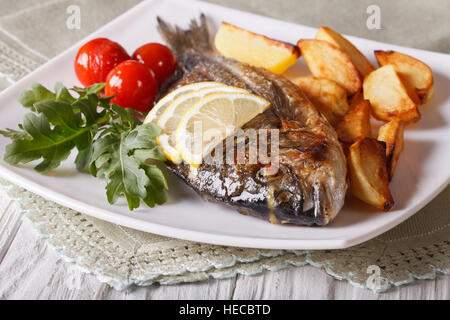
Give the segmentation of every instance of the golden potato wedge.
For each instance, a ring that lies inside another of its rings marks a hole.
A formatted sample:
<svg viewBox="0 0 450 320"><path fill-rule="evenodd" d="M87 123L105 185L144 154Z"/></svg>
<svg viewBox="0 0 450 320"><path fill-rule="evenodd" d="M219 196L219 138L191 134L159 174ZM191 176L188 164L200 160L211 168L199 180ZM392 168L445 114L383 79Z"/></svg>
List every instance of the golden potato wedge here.
<svg viewBox="0 0 450 320"><path fill-rule="evenodd" d="M397 119L395 119L380 127L378 133L378 140L386 142L386 150L387 168L390 181L394 174L395 169L399 158L403 150L404 146L404 141L403 137L405 125L404 122Z"/></svg>
<svg viewBox="0 0 450 320"><path fill-rule="evenodd" d="M420 118L420 114L416 104L410 97L407 89L392 65L386 65L370 73L365 79L363 85L364 99L369 100L372 108L372 112L375 118L379 120L389 121L397 118L405 122L417 122Z"/></svg>
<svg viewBox="0 0 450 320"><path fill-rule="evenodd" d="M294 45L269 38L262 35L251 32L225 22L223 22L215 36L215 45L219 52L223 55L254 66L265 68L274 73L281 74L296 62L300 54L299 48Z"/></svg>
<svg viewBox="0 0 450 320"><path fill-rule="evenodd" d="M333 81L325 78L303 77L299 77L292 80L297 86L299 86L308 98L319 110L327 119L332 125L336 124L346 113L349 109L346 90Z"/></svg>
<svg viewBox="0 0 450 320"><path fill-rule="evenodd" d="M349 41L340 34L332 29L325 26L320 27L316 36L316 39L326 41L340 48L347 53L350 58L355 66L363 77L367 76L371 72L376 69L373 66L363 54Z"/></svg>
<svg viewBox="0 0 450 320"><path fill-rule="evenodd" d="M351 193L359 199L367 203L384 211L389 211L395 203L389 188L389 181L386 164L385 143L371 138L364 138L352 144L349 150L348 161Z"/></svg>
<svg viewBox="0 0 450 320"><path fill-rule="evenodd" d="M431 100L434 91L433 86L434 81L432 72L429 66L422 62L410 56L394 51L387 51L375 50L375 56L380 66L384 66L389 64L395 66L393 67L407 86L411 87L420 100L420 103L425 103Z"/></svg>
<svg viewBox="0 0 450 320"><path fill-rule="evenodd" d="M361 76L349 57L343 50L326 41L320 40L299 40L298 45L303 56L312 74L316 77L323 78L327 78L336 82L347 90L348 95L353 95L361 89L362 83Z"/></svg>
<svg viewBox="0 0 450 320"><path fill-rule="evenodd" d="M343 150L345 156L348 160L349 153L349 149L352 144L344 142L341 141L341 146Z"/></svg>
<svg viewBox="0 0 450 320"><path fill-rule="evenodd" d="M349 111L337 125L335 128L340 140L347 143L353 143L363 138L370 137L371 135L370 112L370 105L368 100L362 100L357 106Z"/></svg>
<svg viewBox="0 0 450 320"><path fill-rule="evenodd" d="M363 92L361 91L359 91L356 93L351 97L350 96L349 103L350 109L352 109L354 108L364 100Z"/></svg>

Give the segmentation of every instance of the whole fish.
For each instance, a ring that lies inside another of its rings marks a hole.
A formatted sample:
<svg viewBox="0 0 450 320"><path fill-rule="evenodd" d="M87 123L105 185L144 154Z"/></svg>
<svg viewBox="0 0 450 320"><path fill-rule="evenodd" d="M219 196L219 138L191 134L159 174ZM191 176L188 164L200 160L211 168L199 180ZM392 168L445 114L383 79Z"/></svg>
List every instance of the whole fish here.
<svg viewBox="0 0 450 320"><path fill-rule="evenodd" d="M201 14L200 21L192 20L189 28L186 30L170 25L158 17L158 30L175 54L179 65L179 70L175 74L175 80L165 93L179 86L200 81L214 81L246 89L270 102L271 106L264 112L255 117L243 127L243 132L252 129L278 129L279 134L278 159L278 170L268 170L264 163L246 164L224 162L218 164L205 161L196 169L185 163L178 164L168 163L168 167L206 200L220 202L235 208L241 213L263 218L273 223L305 225L325 225L332 221L342 208L347 190L347 166L344 154L336 133L327 121L304 95L300 89L286 78L272 73L264 69L251 66L223 56L216 51L210 37L205 16ZM249 158L250 145L247 141L245 158Z"/></svg>

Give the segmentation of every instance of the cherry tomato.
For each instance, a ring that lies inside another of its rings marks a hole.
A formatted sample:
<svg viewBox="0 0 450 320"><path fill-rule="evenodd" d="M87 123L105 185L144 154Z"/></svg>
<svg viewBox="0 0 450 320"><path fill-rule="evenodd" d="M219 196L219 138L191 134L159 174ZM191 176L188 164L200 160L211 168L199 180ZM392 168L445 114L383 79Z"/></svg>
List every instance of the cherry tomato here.
<svg viewBox="0 0 450 320"><path fill-rule="evenodd" d="M158 90L158 85L152 70L140 62L133 60L128 60L119 64L113 69L111 70L106 79L105 96L111 96L115 95L111 102L119 105L125 108L130 108L144 112L148 111L152 108L154 99Z"/></svg>
<svg viewBox="0 0 450 320"><path fill-rule="evenodd" d="M131 59L130 57L122 46L117 43L105 38L98 38L90 41L83 45L79 50L76 57L74 65L76 74L80 82L86 87L99 82L104 82L109 72L117 65L123 61Z"/></svg>
<svg viewBox="0 0 450 320"><path fill-rule="evenodd" d="M139 61L143 63L151 69L154 73L159 85L160 85L172 74L175 69L177 64L176 59L171 50L167 46L157 43L148 43L138 48L133 54L132 58Z"/></svg>

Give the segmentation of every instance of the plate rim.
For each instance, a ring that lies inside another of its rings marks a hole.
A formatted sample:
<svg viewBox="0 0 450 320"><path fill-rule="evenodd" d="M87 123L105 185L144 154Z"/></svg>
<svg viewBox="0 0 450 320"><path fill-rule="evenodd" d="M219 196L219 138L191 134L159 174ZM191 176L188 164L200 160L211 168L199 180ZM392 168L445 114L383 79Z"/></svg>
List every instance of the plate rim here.
<svg viewBox="0 0 450 320"><path fill-rule="evenodd" d="M223 235L212 233L188 230L154 223L129 216L125 217L119 214L103 209L92 206L41 186L38 184L19 175L8 169L0 163L0 177L5 179L48 200L52 201L61 205L102 220L145 232L153 233L174 238L217 245L263 249L311 250L336 249L343 249L360 244L373 238L391 229L415 214L439 194L450 183L450 178L427 197L410 209L408 213L403 214L389 224L381 225L380 227L369 232L349 239L313 239L309 240L305 239L281 239L267 238L247 237ZM208 241L199 239L208 239ZM329 244L324 246L325 242Z"/></svg>

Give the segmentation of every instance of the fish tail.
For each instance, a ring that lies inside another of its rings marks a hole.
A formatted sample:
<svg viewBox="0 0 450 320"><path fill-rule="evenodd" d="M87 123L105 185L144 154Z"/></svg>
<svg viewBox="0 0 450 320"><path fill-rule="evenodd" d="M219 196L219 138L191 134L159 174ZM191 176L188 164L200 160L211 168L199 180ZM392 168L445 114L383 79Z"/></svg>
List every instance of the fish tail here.
<svg viewBox="0 0 450 320"><path fill-rule="evenodd" d="M176 54L179 54L190 49L193 49L199 51L212 51L214 47L213 46L208 29L205 15L201 13L199 21L196 19L191 20L189 28L184 30L176 26L171 25L158 16L157 18L158 26L158 31L166 42Z"/></svg>

